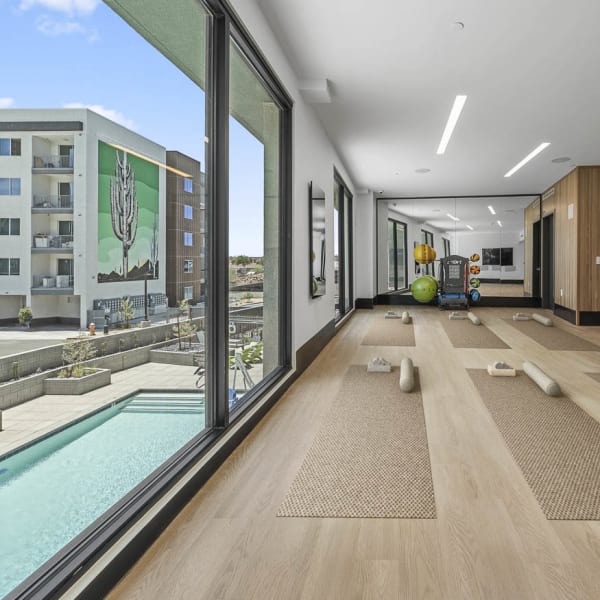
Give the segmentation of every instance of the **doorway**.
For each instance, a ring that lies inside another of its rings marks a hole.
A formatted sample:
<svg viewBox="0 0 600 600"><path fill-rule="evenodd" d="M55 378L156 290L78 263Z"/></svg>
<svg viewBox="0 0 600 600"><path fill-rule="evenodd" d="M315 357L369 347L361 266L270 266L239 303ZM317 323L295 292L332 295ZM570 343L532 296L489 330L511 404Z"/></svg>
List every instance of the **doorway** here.
<svg viewBox="0 0 600 600"><path fill-rule="evenodd" d="M542 308L554 309L554 214L543 217L542 230Z"/></svg>
<svg viewBox="0 0 600 600"><path fill-rule="evenodd" d="M540 244L541 240L541 221L537 221L533 223L533 237L532 244L533 242L532 265L532 296L538 299L541 295L541 283L540 279L541 273L541 254L540 250L541 246Z"/></svg>

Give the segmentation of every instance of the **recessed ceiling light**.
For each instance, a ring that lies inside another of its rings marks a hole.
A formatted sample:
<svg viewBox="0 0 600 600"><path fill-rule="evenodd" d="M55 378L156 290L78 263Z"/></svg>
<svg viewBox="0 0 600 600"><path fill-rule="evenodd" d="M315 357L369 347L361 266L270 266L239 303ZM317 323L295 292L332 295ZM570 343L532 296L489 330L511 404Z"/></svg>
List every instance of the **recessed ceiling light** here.
<svg viewBox="0 0 600 600"><path fill-rule="evenodd" d="M499 219L497 222L497 224L500 226L498 227L503 227L502 223Z"/></svg>
<svg viewBox="0 0 600 600"><path fill-rule="evenodd" d="M460 221L460 218L457 217L450 214L451 213L446 213L446 217L447 216L451 219L456 222Z"/></svg>
<svg viewBox="0 0 600 600"><path fill-rule="evenodd" d="M572 159L569 157L559 157L552 159L551 163L564 163L569 161Z"/></svg>
<svg viewBox="0 0 600 600"><path fill-rule="evenodd" d="M428 168L417 168L419 169L415 169L415 173L421 174L425 174L430 172L432 170Z"/></svg>
<svg viewBox="0 0 600 600"><path fill-rule="evenodd" d="M468 225L465 226L470 230L473 231L474 229L472 226Z"/></svg>
<svg viewBox="0 0 600 600"><path fill-rule="evenodd" d="M496 214L496 212L494 208L492 207L494 206L488 205L488 208L491 214L494 215Z"/></svg>
<svg viewBox="0 0 600 600"><path fill-rule="evenodd" d="M439 145L437 150L437 154L443 154L445 151L458 120L462 111L467 98L467 95L457 95L452 108L444 131Z"/></svg>
<svg viewBox="0 0 600 600"><path fill-rule="evenodd" d="M378 194L383 194L384 192L384 190L380 190L379 189Z"/></svg>
<svg viewBox="0 0 600 600"><path fill-rule="evenodd" d="M548 142L544 142L536 148L522 160L505 174L504 177L507 178L511 176L528 162L548 147L551 144Z"/></svg>
<svg viewBox="0 0 600 600"><path fill-rule="evenodd" d="M465 26L463 22L459 21L456 21L452 23L451 28L458 31L463 30Z"/></svg>
<svg viewBox="0 0 600 600"><path fill-rule="evenodd" d="M394 174L397 176L400 174L397 170Z"/></svg>

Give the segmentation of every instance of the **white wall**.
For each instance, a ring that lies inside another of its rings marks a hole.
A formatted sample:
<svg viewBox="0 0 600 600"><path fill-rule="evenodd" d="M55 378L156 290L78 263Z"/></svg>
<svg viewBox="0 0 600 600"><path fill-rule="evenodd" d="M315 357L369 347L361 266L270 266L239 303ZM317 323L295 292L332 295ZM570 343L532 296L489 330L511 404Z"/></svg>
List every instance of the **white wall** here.
<svg viewBox="0 0 600 600"><path fill-rule="evenodd" d="M0 298L0 319L16 319L20 309L24 304L24 296L18 296L10 295L4 296L3 294Z"/></svg>
<svg viewBox="0 0 600 600"><path fill-rule="evenodd" d="M354 215L362 211L359 205L363 198L356 196L353 183L339 157L325 133L311 106L304 102L298 90L298 80L255 0L233 0L232 5L249 31L275 72L294 101L293 116L293 232L292 242L293 264L293 294L292 307L293 315L292 354L335 317L333 251L327 251L327 294L312 300L309 283L309 245L310 227L308 219L308 184L311 180L326 193L326 249L333 249L333 191L334 187L333 168L337 169L354 196ZM354 277L356 282L356 263Z"/></svg>
<svg viewBox="0 0 600 600"><path fill-rule="evenodd" d="M454 236L455 246L452 251L459 255L468 257L475 253L482 255L482 248L505 248L509 247L513 248L513 263L516 268L514 271L507 271L506 268L498 266L490 267L481 266L481 271L480 278L515 280L524 280L524 242L519 240L519 232L514 232L500 233L496 232L484 233L464 232L458 233Z"/></svg>
<svg viewBox="0 0 600 600"><path fill-rule="evenodd" d="M372 299L376 295L375 264L373 258L375 254L375 229L376 225L375 212L375 200L372 192L361 192L355 197L354 206L355 234L354 240L355 264L355 298Z"/></svg>

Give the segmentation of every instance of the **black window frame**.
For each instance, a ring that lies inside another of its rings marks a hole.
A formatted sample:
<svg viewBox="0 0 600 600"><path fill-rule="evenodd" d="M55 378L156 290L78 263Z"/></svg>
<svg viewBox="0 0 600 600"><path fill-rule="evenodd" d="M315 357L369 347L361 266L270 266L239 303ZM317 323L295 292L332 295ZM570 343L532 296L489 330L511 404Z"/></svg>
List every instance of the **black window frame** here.
<svg viewBox="0 0 600 600"><path fill-rule="evenodd" d="M335 318L337 323L353 310L354 306L353 263L353 196L344 180L336 168L334 166L334 184L337 188L338 192L338 197L340 201L338 209L338 249L339 271L338 288L339 286L338 302L336 307ZM345 265L346 249L347 242L351 250L348 253L350 260L350 265ZM350 296L348 304L346 301L346 274L348 274L349 283L348 288ZM347 216L349 224L348 231L348 239L346 240L344 227ZM345 199L348 199L348 215L346 215L346 206Z"/></svg>
<svg viewBox="0 0 600 600"><path fill-rule="evenodd" d="M0 228L0 236L20 236L20 218L6 217L1 217L0 221L6 221L6 233L2 233L2 231Z"/></svg>
<svg viewBox="0 0 600 600"><path fill-rule="evenodd" d="M407 237L408 239L407 230L407 223L391 217L388 217L388 223L393 223L394 239L394 289L390 290L388 285L388 291L391 292L404 291L408 289L408 262ZM404 249L404 258L405 286L401 288L398 287L398 261L396 261L398 244L398 225L402 225L403 229ZM388 283L389 281L389 273L388 275Z"/></svg>

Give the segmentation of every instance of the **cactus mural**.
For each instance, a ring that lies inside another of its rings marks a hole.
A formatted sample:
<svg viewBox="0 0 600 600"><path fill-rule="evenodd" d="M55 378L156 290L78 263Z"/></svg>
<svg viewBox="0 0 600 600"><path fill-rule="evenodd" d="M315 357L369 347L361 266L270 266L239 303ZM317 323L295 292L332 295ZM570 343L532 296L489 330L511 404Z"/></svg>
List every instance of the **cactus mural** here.
<svg viewBox="0 0 600 600"><path fill-rule="evenodd" d="M122 282L147 278L156 280L159 276L159 167L135 154L125 152L99 140L98 151L98 272L97 279L99 283Z"/></svg>
<svg viewBox="0 0 600 600"><path fill-rule="evenodd" d="M128 261L129 250L135 241L138 223L138 204L136 198L135 174L127 160L127 153L123 152L123 160L119 160L119 152L116 150L115 167L115 177L110 180L110 194L112 227L116 237L122 242L123 254L123 278L127 279L129 270Z"/></svg>

